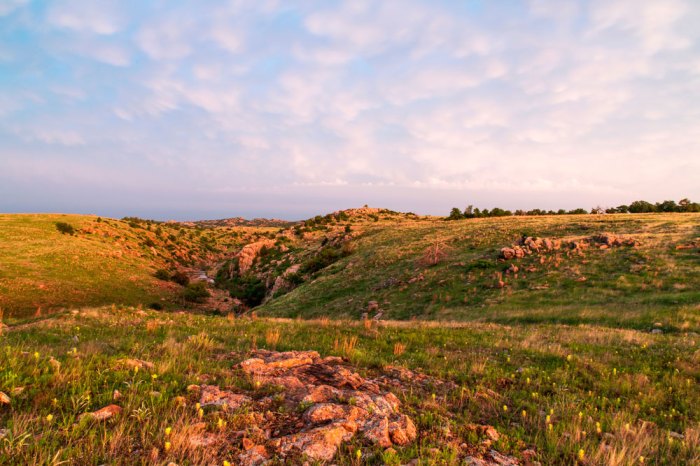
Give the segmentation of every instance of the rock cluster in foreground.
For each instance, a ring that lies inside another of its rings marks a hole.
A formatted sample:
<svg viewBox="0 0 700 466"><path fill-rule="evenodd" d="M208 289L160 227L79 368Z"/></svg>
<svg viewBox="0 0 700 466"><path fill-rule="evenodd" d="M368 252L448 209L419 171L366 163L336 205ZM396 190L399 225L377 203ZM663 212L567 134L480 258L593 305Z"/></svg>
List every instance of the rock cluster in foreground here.
<svg viewBox="0 0 700 466"><path fill-rule="evenodd" d="M275 352L260 350L240 364L240 369L251 378L255 386L272 385L284 387L285 399L299 410L306 407L299 422L272 431L264 444L249 445L239 459L242 464L262 464L272 455L284 458L302 454L313 460L327 461L333 458L340 444L360 433L368 440L383 447L408 444L416 439L416 429L412 419L399 412L400 402L392 393L382 392L377 384L362 377L344 366L341 358L333 357L322 358L314 351ZM230 397L235 406L246 401L238 395L222 392L212 393L212 389L203 387L202 403L221 402L222 398ZM266 399L257 402L264 404Z"/></svg>
<svg viewBox="0 0 700 466"><path fill-rule="evenodd" d="M453 382L446 382L401 368L387 367L376 379L366 379L350 369L340 357L321 358L316 351L299 351L279 352L264 350L257 350L234 368L251 381L254 391L226 390L214 385L191 385L187 391L197 390L201 407L247 412L248 423L245 430L229 435L193 432L188 439L190 448L224 448L233 440L240 449L235 463L244 466L256 466L268 464L302 464L306 460L324 463L332 460L342 444L359 435L363 441L388 449L410 444L417 439L417 431L413 421L400 411L401 402L389 389L419 389L423 386L453 388ZM486 455L470 456L464 458L484 465L518 465L517 460L490 450L492 444L488 442ZM492 429L490 436L499 435L489 426L480 426ZM476 450L465 445L465 451Z"/></svg>

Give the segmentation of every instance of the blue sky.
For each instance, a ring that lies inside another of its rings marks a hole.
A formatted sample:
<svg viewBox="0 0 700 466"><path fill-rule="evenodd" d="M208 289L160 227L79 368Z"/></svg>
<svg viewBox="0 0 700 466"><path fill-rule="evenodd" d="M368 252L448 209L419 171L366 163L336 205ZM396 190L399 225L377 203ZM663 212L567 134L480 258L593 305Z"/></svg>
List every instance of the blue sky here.
<svg viewBox="0 0 700 466"><path fill-rule="evenodd" d="M566 208L616 205L638 199L700 198L700 3L694 0L488 1L357 1L57 0L1 0L0 5L0 212L54 211L185 219L236 216L273 216L293 219L364 204L423 213L445 214L453 205L513 208Z"/></svg>

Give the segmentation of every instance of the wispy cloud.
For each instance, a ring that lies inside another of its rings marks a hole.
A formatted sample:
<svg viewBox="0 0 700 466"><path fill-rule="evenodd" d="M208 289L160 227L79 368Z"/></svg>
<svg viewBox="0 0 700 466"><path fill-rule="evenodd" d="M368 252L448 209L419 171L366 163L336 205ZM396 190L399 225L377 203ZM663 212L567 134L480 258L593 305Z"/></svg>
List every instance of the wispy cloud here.
<svg viewBox="0 0 700 466"><path fill-rule="evenodd" d="M77 194L105 184L112 193L166 190L171 206L179 199L191 206L192 192L206 205L255 205L258 214L285 214L266 192L303 202L299 215L321 211L328 203L311 200L337 188L337 208L359 200L413 210L406 195L404 204L386 190L425 193L424 209L440 213L455 197L524 208L549 199L547 207L569 207L586 199L590 204L627 201L633 198L700 197L696 174L700 168L700 4L692 0L606 1L565 2L536 0L507 3L398 0L312 3L291 1L211 1L159 2L62 0L48 3L13 0L0 5L0 182L12 185L16 195L0 208L22 210L25 193L61 171L37 170L36 166L67 167L90 176L73 179L75 197L67 197L64 210L80 210L85 195ZM268 209L259 210L261 198L271 199ZM152 186L141 189L135 179ZM154 212L164 209L154 201Z"/></svg>

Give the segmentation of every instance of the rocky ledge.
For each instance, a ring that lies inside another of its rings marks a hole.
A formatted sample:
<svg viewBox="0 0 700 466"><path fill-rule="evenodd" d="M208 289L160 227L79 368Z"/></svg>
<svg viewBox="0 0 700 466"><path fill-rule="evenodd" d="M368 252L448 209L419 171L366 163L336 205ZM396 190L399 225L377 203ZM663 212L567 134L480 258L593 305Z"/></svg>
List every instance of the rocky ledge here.
<svg viewBox="0 0 700 466"><path fill-rule="evenodd" d="M342 359L337 357L321 358L316 351L276 352L258 349L250 358L240 363L238 367L251 381L255 387L276 386L283 388L284 399L289 406L288 413L300 413L296 419L274 420L262 419L256 430L262 433L258 440L244 442L244 451L238 458L241 465L262 465L273 457L288 459L304 456L315 461L330 461L341 444L360 434L369 442L388 448L394 445L407 445L416 439L417 432L413 421L399 410L401 404L397 397L390 392L382 391L377 383L365 379L345 366ZM255 411L266 412L266 406L272 402L271 397L254 400L248 396L222 390L217 387L202 385L200 399L201 406L215 406L236 409L245 404L253 405Z"/></svg>

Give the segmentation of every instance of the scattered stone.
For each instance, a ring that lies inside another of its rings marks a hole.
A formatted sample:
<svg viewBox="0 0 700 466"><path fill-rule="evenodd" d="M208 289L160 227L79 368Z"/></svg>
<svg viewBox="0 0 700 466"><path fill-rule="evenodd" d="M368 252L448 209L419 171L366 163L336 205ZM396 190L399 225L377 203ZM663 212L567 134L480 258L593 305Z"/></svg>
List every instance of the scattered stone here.
<svg viewBox="0 0 700 466"><path fill-rule="evenodd" d="M0 429L0 440L7 436L9 434L9 430L7 429Z"/></svg>
<svg viewBox="0 0 700 466"><path fill-rule="evenodd" d="M651 330L651 334L663 334L663 330L658 328L655 328Z"/></svg>
<svg viewBox="0 0 700 466"><path fill-rule="evenodd" d="M402 390L408 387L419 387L431 392L436 389L449 390L457 389L457 384L451 381L446 381L398 366L385 366L383 375L373 380L383 388L390 388Z"/></svg>
<svg viewBox="0 0 700 466"><path fill-rule="evenodd" d="M122 395L120 391L115 389L113 392L113 400L116 401L120 399L121 399Z"/></svg>
<svg viewBox="0 0 700 466"><path fill-rule="evenodd" d="M517 458L503 455L494 450L490 450L483 458L478 458L471 456L466 457L464 464L468 466L519 466L520 464Z"/></svg>
<svg viewBox="0 0 700 466"><path fill-rule="evenodd" d="M202 407L211 406L221 407L226 410L230 409L234 410L239 408L243 405L252 401L250 397L243 395L233 393L233 392L221 390L218 387L210 385L202 385L201 387L200 404Z"/></svg>
<svg viewBox="0 0 700 466"><path fill-rule="evenodd" d="M140 370L143 369L147 369L149 370L154 368L154 364L150 362L138 359L126 358L128 359L123 359L119 361L121 365L129 369L133 370L137 368Z"/></svg>
<svg viewBox="0 0 700 466"><path fill-rule="evenodd" d="M11 402L11 400L9 396L5 393L0 391L0 405L5 405L5 404L9 405Z"/></svg>
<svg viewBox="0 0 700 466"><path fill-rule="evenodd" d="M621 237L608 233L590 236L591 237L568 241L568 242L557 239L530 237L523 237L515 244L509 247L502 247L499 253L499 259L504 260L510 260L524 257L525 255L559 250L563 247L567 247L571 251L575 253L581 254L582 250L592 245L600 249L605 249L614 247L627 246L635 247L640 243L634 239ZM541 257L540 263L544 263Z"/></svg>
<svg viewBox="0 0 700 466"><path fill-rule="evenodd" d="M113 404L111 404L94 412L88 414L89 416L98 421L103 421L113 417L122 412L122 408Z"/></svg>
<svg viewBox="0 0 700 466"><path fill-rule="evenodd" d="M196 434L188 436L188 442L191 447L196 448L207 447L213 445L218 441L218 437L216 435L207 433L200 434Z"/></svg>
<svg viewBox="0 0 700 466"><path fill-rule="evenodd" d="M55 370L53 371L59 372L61 367L61 363L52 356L51 356L48 362L49 362L49 365Z"/></svg>
<svg viewBox="0 0 700 466"><path fill-rule="evenodd" d="M269 459L270 457L265 447L261 445L255 445L250 448L246 449L246 451L239 456L239 465L244 466L257 466L265 464Z"/></svg>

